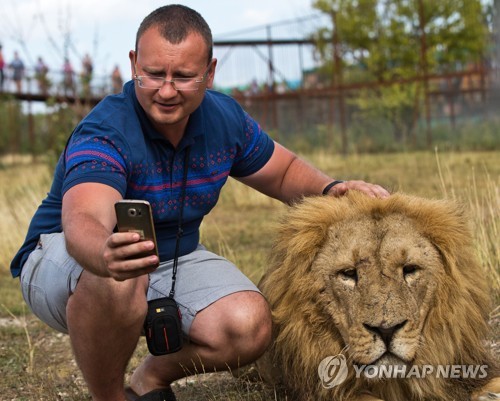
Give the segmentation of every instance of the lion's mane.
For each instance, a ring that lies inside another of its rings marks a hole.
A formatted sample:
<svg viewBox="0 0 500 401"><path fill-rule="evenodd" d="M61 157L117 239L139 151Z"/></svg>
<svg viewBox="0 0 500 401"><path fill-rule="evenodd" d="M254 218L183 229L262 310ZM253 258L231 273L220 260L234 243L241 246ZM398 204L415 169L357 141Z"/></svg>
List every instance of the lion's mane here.
<svg viewBox="0 0 500 401"><path fill-rule="evenodd" d="M489 365L488 378L492 376L494 363L484 344L488 331L487 317L491 306L484 274L476 258L469 221L463 208L455 202L443 200L431 200L399 194L395 194L386 199L373 199L354 191L344 198L316 197L306 198L291 208L280 222L272 252L270 268L258 284L270 303L273 315L273 344L260 363L265 377L280 381L300 400L347 400L365 390L384 400L460 400L484 382L480 381L459 381L428 376L424 379L386 380L371 382L362 377L356 377L352 368L343 383L332 389L323 388L318 377L318 364L326 357L344 353L349 361L347 345L327 312L323 310L317 301L321 287L320 280L311 273L311 267L327 238L329 228L337 223L357 219L361 215L378 218L392 214L404 215L414 223L414 227L431 241L440 254L446 273L437 288L436 296L422 331L422 344L413 363L436 365Z"/></svg>

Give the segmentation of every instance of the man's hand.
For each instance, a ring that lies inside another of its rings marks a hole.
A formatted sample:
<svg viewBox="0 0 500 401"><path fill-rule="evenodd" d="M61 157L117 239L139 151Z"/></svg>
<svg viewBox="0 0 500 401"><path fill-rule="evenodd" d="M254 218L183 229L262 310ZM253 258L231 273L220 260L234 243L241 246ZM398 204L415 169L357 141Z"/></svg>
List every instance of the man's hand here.
<svg viewBox="0 0 500 401"><path fill-rule="evenodd" d="M114 206L115 202L122 199L121 195L113 188L103 184L91 183L85 183L74 186L66 192L63 199L62 214L63 230L65 234L66 244L69 253L84 269L100 277L111 277L118 281L122 281L149 273L158 267L159 261L157 256L144 256L144 252L151 251L155 244L151 241L141 241L139 234L131 232L123 233L113 233L116 223L116 216Z"/></svg>
<svg viewBox="0 0 500 401"><path fill-rule="evenodd" d="M368 183L364 181L358 180L353 180L351 181L346 181L339 183L335 185L328 191L327 195L336 196L336 197L344 195L350 190L356 190L364 193L371 197L386 198L390 196L390 193L384 188L379 185Z"/></svg>
<svg viewBox="0 0 500 401"><path fill-rule="evenodd" d="M153 272L159 266L159 258L155 255L151 255L143 256L154 249L154 241L141 241L139 234L127 232L125 233L113 233L107 240L104 245L103 256L105 267L110 276L119 282Z"/></svg>

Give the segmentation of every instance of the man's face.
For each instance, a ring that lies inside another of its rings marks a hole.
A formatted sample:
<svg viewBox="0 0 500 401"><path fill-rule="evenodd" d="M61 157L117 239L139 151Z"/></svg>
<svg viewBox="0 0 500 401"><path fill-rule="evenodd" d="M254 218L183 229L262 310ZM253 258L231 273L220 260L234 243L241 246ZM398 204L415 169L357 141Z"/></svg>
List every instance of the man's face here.
<svg viewBox="0 0 500 401"><path fill-rule="evenodd" d="M129 55L133 75L143 76L160 77L170 80L177 78L191 78L202 79L208 67L207 62L208 49L201 36L195 33L189 34L184 41L178 44L172 44L162 37L157 29L153 27L145 32L138 41L137 52L131 51ZM213 83L216 61L214 58L205 77L199 85L198 90L184 91L177 91L171 83L167 82L159 89L151 89L141 88L136 80L135 84L137 99L156 129L167 137L182 136L190 114L201 104L206 88L211 88Z"/></svg>

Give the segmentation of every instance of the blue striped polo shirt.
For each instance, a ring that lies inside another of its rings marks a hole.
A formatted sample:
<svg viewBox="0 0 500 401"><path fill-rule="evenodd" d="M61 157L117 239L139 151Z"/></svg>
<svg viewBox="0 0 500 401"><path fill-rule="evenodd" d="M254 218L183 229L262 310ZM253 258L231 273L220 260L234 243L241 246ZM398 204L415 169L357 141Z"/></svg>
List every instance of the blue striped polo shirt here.
<svg viewBox="0 0 500 401"><path fill-rule="evenodd" d="M106 184L116 189L126 199L148 200L152 206L160 257L161 261L173 259L186 151L190 147L189 153L183 224L184 234L181 241L181 255L189 253L197 247L199 240L199 228L203 218L217 203L221 189L229 176L242 177L255 173L266 164L274 150L274 142L246 112L230 97L208 89L200 106L190 116L184 136L176 149L155 130L137 100L133 82L126 83L122 94L107 96L77 126L57 164L51 189L37 210L32 220L24 243L10 265L13 277L17 277L30 252L34 249L41 234L62 231L61 216L62 196L72 187L81 183L90 182Z"/></svg>

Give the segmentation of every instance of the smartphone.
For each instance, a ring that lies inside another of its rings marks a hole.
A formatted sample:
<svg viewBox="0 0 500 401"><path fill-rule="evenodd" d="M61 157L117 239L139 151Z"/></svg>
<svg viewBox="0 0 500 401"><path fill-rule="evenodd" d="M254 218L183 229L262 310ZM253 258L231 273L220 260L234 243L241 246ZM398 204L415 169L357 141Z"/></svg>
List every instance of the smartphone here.
<svg viewBox="0 0 500 401"><path fill-rule="evenodd" d="M119 232L134 232L140 234L141 241L148 240L153 241L154 245L154 249L134 256L134 259L152 255L158 255L156 236L153 222L151 205L147 201L141 200L121 200L115 203L115 209L117 221L117 228Z"/></svg>

